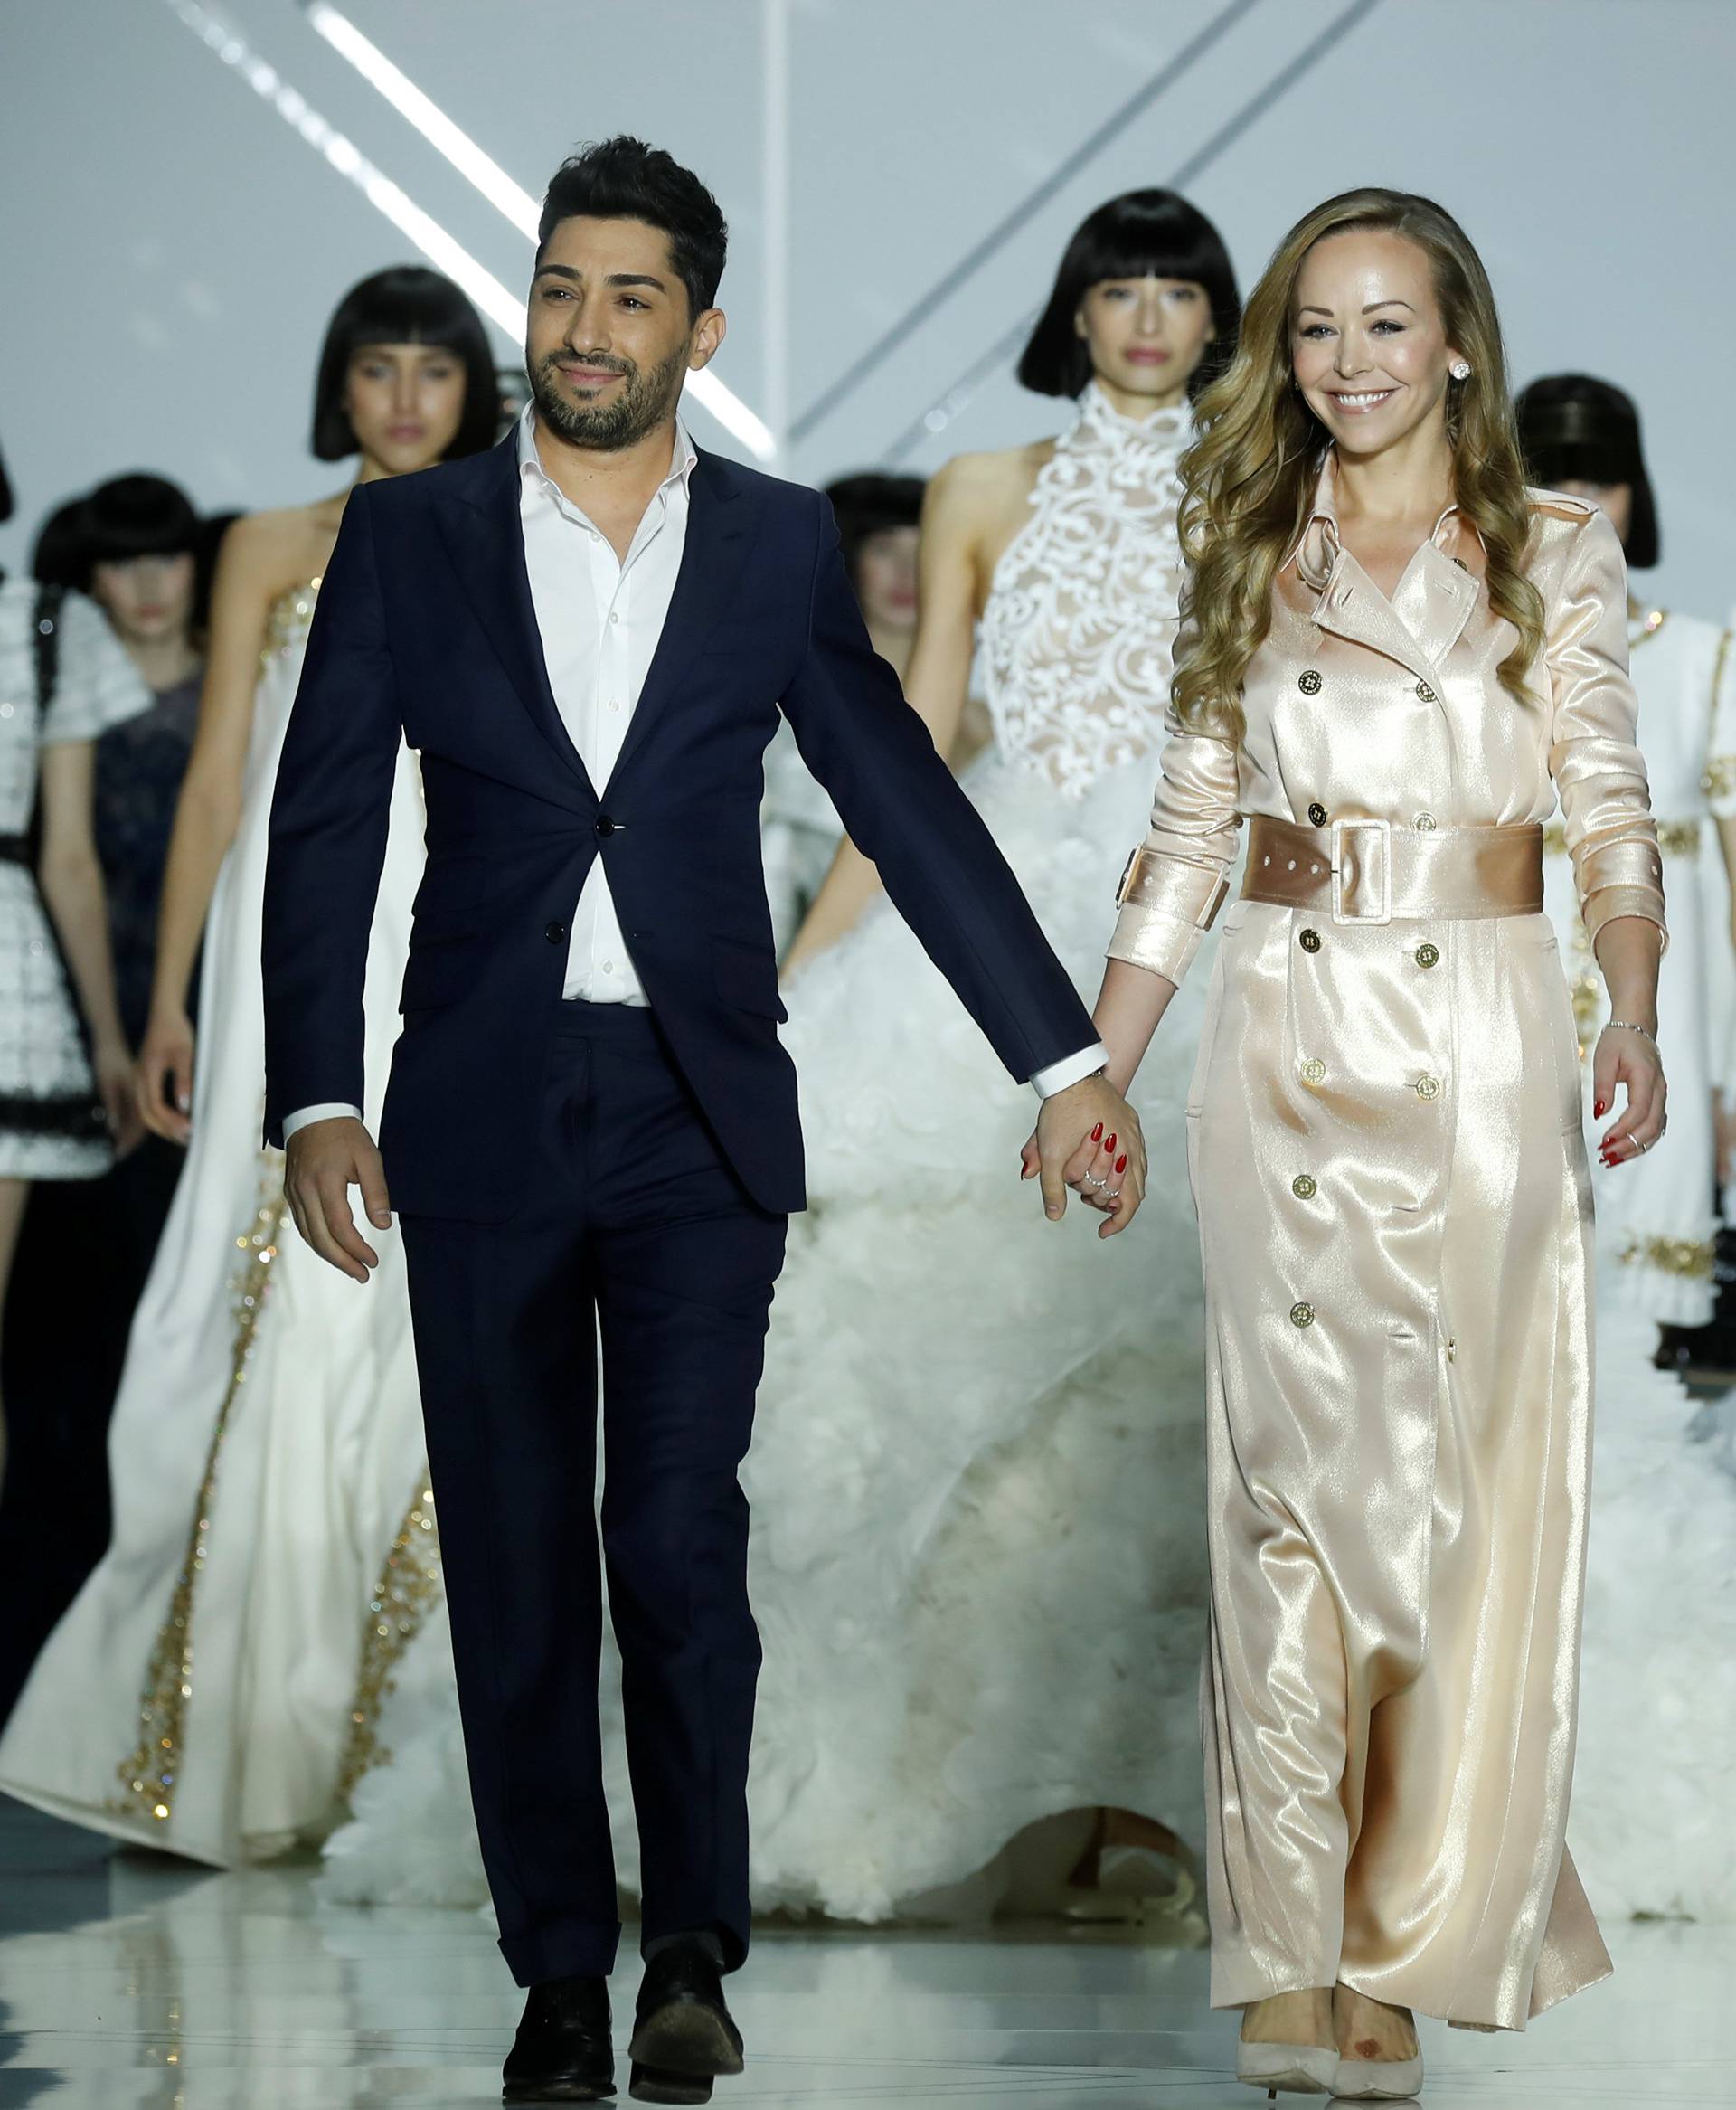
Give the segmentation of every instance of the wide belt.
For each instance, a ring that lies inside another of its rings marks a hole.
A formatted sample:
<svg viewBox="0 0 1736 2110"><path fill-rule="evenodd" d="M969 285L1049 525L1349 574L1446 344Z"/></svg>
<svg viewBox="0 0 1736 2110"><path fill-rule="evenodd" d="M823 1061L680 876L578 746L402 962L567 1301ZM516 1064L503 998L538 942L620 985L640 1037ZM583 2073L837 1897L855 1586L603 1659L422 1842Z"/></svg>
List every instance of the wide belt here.
<svg viewBox="0 0 1736 2110"><path fill-rule="evenodd" d="M1543 828L1538 825L1426 831L1381 819L1350 818L1322 828L1305 828L1273 817L1252 816L1241 898L1326 913L1338 924L1383 924L1395 920L1460 920L1538 913L1543 904Z"/></svg>

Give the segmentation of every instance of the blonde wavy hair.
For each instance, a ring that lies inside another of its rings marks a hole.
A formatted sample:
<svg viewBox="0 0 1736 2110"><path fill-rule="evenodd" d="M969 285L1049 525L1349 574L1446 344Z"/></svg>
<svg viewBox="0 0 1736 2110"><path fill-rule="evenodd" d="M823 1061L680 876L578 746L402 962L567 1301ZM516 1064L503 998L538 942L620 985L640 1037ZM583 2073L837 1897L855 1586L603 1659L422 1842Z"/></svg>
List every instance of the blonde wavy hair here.
<svg viewBox="0 0 1736 2110"><path fill-rule="evenodd" d="M1313 209L1284 237L1246 305L1236 356L1196 404L1198 437L1179 465L1184 489L1179 527L1189 574L1173 695L1183 725L1239 743L1245 728L1240 696L1247 668L1270 627L1273 582L1305 527L1326 440L1293 380L1291 345L1296 283L1304 260L1320 240L1353 230L1391 232L1417 244L1427 255L1447 336L1472 367L1468 379L1448 383L1445 422L1454 458L1455 497L1485 544L1489 605L1519 633L1498 671L1502 686L1515 700L1527 700L1526 677L1543 644L1543 604L1524 570L1533 517L1509 396L1500 326L1486 272L1466 233L1441 206L1421 196L1369 186L1343 194Z"/></svg>

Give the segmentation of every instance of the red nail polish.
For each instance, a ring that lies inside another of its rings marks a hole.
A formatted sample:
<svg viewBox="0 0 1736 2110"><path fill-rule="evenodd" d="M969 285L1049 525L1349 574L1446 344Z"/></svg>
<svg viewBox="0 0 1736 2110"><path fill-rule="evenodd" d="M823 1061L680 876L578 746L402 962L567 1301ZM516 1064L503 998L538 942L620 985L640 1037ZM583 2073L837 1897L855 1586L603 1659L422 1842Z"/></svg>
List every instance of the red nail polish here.
<svg viewBox="0 0 1736 2110"><path fill-rule="evenodd" d="M1600 1099L1594 1102L1594 1118L1601 1117L1605 1111L1605 1102Z"/></svg>
<svg viewBox="0 0 1736 2110"><path fill-rule="evenodd" d="M1118 1159L1115 1169L1118 1174L1124 1172L1127 1164L1127 1156L1124 1154Z"/></svg>
<svg viewBox="0 0 1736 2110"><path fill-rule="evenodd" d="M1108 1139L1105 1148L1108 1153L1113 1153L1116 1148L1117 1140L1117 1135L1112 1132Z"/></svg>
<svg viewBox="0 0 1736 2110"><path fill-rule="evenodd" d="M1103 1124L1099 1121L1095 1127L1092 1132L1092 1140L1100 1142L1103 1133Z"/></svg>

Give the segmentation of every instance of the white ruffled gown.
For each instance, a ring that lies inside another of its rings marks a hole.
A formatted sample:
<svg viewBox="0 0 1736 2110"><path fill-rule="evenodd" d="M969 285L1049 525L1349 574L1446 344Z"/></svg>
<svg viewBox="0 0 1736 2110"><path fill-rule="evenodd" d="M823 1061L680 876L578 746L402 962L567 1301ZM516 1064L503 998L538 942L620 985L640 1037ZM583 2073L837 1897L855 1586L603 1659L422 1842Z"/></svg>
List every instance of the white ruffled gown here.
<svg viewBox="0 0 1736 2110"><path fill-rule="evenodd" d="M874 1920L977 1873L1033 1820L1100 1804L1130 1807L1200 1836L1197 1683L1204 1623L1199 1247L1183 1166L1184 1102L1206 978L1195 975L1174 1004L1137 1092L1156 1177L1144 1213L1128 1235L1099 1244L1097 1216L1076 1205L1053 1226L1017 1175L1036 1102L1010 1085L980 1034L884 900L788 992L809 1153L810 1212L793 1220L745 1480L754 1510L750 1579L765 1648L750 1788L755 1901ZM1146 827L1167 693L1179 582L1175 463L1192 431L1184 411L1128 421L1091 388L1038 480L1028 521L1000 563L981 628L982 667L997 739L964 781L1087 1002L1095 998L1122 862ZM432 1623L405 1659L381 1733L396 1757L359 1784L352 1823L327 1843L326 1896L374 1901L481 1900L446 1639ZM629 1887L638 1864L614 1689L603 1699L618 1866Z"/></svg>
<svg viewBox="0 0 1736 2110"><path fill-rule="evenodd" d="M49 1640L0 1743L0 1788L67 1820L222 1867L264 1859L329 1829L341 1810L346 1777L367 1763L379 1699L396 1654L439 1590L429 1562L423 1442L401 1251L394 1235L381 1240L382 1267L364 1291L304 1246L282 1208L282 1154L261 1148L264 1053L259 941L271 795L318 581L279 600L269 623L245 770L241 820L214 890L204 937L191 1147L133 1330L108 1440L115 1521L110 1548ZM365 985L367 1112L376 1121L393 1041L413 894L423 866L421 800L414 761L401 752ZM81 1282L85 1294L101 1294L99 1260Z"/></svg>

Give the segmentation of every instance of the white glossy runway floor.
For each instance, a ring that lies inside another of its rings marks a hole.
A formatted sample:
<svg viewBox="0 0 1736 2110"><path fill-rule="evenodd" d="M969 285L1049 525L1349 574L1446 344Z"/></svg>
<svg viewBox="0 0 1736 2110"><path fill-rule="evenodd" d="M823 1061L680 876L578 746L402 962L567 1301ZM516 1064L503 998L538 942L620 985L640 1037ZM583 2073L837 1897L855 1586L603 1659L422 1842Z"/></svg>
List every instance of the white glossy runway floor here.
<svg viewBox="0 0 1736 2110"><path fill-rule="evenodd" d="M466 1912L321 1908L302 1870L217 1875L127 1853L0 1800L0 2110L40 2103L85 2110L269 2110L300 2105L325 2110L464 2110L498 2101L498 2071L519 2008L484 1921ZM768 1932L731 1992L750 2054L745 2078L718 2084L717 2110L940 2104L949 2110L1085 2110L1175 2105L1249 2110L1262 2099L1230 2080L1233 2021L1204 2012L1204 1954L1094 1936L1070 1940L1034 1924L981 1935ZM1424 2023L1428 2100L1439 2110L1731 2104L1736 2088L1714 2054L1736 1993L1736 1928L1631 1923L1607 1929L1618 1975L1542 2019L1525 2037L1480 2038ZM629 1959L616 1981L616 2014L630 2011L636 1981Z"/></svg>

